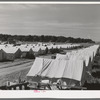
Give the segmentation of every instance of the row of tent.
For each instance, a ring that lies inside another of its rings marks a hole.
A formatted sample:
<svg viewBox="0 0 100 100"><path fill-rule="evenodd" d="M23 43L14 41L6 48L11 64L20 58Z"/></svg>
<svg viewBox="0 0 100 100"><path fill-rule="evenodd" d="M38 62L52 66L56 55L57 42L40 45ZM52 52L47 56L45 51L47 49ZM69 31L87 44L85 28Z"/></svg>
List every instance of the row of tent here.
<svg viewBox="0 0 100 100"><path fill-rule="evenodd" d="M7 45L0 45L0 61L11 60L13 60L17 58L34 58L40 55L43 55L47 53L46 49L47 50L48 47L48 53L50 49L53 49L61 46L61 45L59 45L55 46L57 45L45 46L41 45L43 46L35 46L34 44L30 44L26 45L28 44L18 46L14 46L9 44ZM76 44L68 46L70 45L68 44L69 45L63 45L62 46L71 47L80 46Z"/></svg>
<svg viewBox="0 0 100 100"><path fill-rule="evenodd" d="M59 54L56 55L56 59L39 58L39 57L36 58L30 70L27 75L27 78L34 80L32 81L36 81L38 82L42 79L48 79L52 81L52 82L56 82L58 78L59 79L63 79L68 85L83 85L87 77L87 76L85 75L90 74L91 65L93 62L95 56L98 51L99 47L99 45L92 45L94 46L90 46L90 47L78 50L74 50L70 52L67 52L65 55Z"/></svg>

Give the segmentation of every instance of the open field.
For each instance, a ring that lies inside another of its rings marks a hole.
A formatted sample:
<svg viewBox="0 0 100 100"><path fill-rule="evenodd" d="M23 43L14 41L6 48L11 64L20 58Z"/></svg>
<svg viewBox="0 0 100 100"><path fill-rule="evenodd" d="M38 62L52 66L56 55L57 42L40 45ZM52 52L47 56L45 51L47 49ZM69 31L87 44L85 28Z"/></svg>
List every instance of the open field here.
<svg viewBox="0 0 100 100"><path fill-rule="evenodd" d="M31 67L34 61L32 58L32 60L26 59L18 59L13 62L1 62L0 65L0 85L4 85L7 80L12 81L14 81L18 79L20 75L22 80L23 79L24 79L27 73Z"/></svg>

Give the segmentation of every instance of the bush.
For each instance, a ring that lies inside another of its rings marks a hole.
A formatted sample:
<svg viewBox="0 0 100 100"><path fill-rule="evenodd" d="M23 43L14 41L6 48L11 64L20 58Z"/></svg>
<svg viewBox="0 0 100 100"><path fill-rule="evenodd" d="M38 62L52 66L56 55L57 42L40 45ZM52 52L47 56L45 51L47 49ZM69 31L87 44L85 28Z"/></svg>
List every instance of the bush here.
<svg viewBox="0 0 100 100"><path fill-rule="evenodd" d="M35 59L35 58L34 54L27 53L25 58L31 59Z"/></svg>
<svg viewBox="0 0 100 100"><path fill-rule="evenodd" d="M53 49L54 48L50 49L50 53L52 54L61 52L59 51L61 50L57 48Z"/></svg>

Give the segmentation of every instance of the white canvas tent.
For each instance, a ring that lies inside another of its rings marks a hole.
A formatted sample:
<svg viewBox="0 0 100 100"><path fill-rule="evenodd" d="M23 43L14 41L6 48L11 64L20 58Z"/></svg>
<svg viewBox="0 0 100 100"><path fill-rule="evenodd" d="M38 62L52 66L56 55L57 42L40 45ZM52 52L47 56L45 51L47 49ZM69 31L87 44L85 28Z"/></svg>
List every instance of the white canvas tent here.
<svg viewBox="0 0 100 100"><path fill-rule="evenodd" d="M68 60L56 60L58 59L54 60L50 59L36 58L36 59L32 67L27 75L28 76L32 76L30 77L34 76L32 77L39 76L44 78L46 77L50 79L64 78L69 79L75 80L80 82L81 80L83 68L83 61L81 60L77 61L76 67L75 65L76 61L73 62L73 63Z"/></svg>
<svg viewBox="0 0 100 100"><path fill-rule="evenodd" d="M33 76L33 77L41 74L50 64L50 63L54 60L50 59L39 58L37 56L30 70L27 75L28 76Z"/></svg>
<svg viewBox="0 0 100 100"><path fill-rule="evenodd" d="M0 50L0 61L5 61L6 59L6 54L1 48Z"/></svg>
<svg viewBox="0 0 100 100"><path fill-rule="evenodd" d="M79 81L81 81L82 74L83 68L84 67L83 64L83 60L72 60L74 61L68 60L56 60L52 62L45 71L41 73L41 76L52 78L64 78L73 79Z"/></svg>
<svg viewBox="0 0 100 100"><path fill-rule="evenodd" d="M87 75L86 74L87 68L85 67L91 67L87 65L89 65L89 62L91 57L93 58L93 52L97 50L98 48L98 46L95 47L95 45L84 49L83 49L76 51L71 52L66 54L66 55L57 54L57 58L54 60L50 59L36 58L36 59L32 67L27 75L28 76L39 76L43 78L44 77L45 79L45 77L49 79L58 79L60 78L65 79L68 84L75 83L76 85L77 81L79 83L83 81L85 82L85 78L83 76ZM95 55L96 53L96 52L94 53ZM92 58L91 62L93 60ZM84 64L85 61L85 66Z"/></svg>
<svg viewBox="0 0 100 100"><path fill-rule="evenodd" d="M40 46L41 50L41 54L46 54L46 47L44 46Z"/></svg>
<svg viewBox="0 0 100 100"><path fill-rule="evenodd" d="M29 48L26 46L20 46L19 49L21 50L22 54L21 53L21 58L26 58L28 52L29 53L30 52L30 48Z"/></svg>
<svg viewBox="0 0 100 100"><path fill-rule="evenodd" d="M2 48L2 50L0 52L2 52L2 55L1 55L3 59L1 60L14 60L16 58L20 58L21 54L21 53L20 49L19 49L15 47L6 47Z"/></svg>
<svg viewBox="0 0 100 100"><path fill-rule="evenodd" d="M33 50L35 57L36 57L40 55L41 55L41 48L39 47L35 47L31 49Z"/></svg>

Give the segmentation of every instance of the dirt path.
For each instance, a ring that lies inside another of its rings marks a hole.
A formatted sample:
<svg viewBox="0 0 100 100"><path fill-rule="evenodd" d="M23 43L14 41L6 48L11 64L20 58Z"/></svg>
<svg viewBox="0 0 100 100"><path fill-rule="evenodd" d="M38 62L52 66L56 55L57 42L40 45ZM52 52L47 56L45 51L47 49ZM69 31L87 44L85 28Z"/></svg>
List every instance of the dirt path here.
<svg viewBox="0 0 100 100"><path fill-rule="evenodd" d="M26 78L26 75L33 64L34 60L24 59L18 59L20 60L16 60L13 62L4 62L0 63L0 86L6 84L4 83L8 80L13 81L19 78L20 75L22 78L22 79Z"/></svg>

